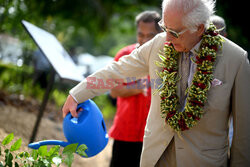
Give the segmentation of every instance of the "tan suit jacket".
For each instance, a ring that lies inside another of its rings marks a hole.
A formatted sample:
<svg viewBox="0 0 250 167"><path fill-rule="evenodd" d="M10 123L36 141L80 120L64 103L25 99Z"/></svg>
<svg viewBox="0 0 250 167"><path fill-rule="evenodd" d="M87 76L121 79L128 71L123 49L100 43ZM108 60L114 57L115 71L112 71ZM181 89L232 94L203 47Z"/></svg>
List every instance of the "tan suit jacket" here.
<svg viewBox="0 0 250 167"><path fill-rule="evenodd" d="M165 124L164 120L160 115L160 98L158 94L152 96L150 109L145 130L143 149L141 159L141 167L154 167L168 146L170 142L174 144L173 150L167 153L168 157L176 157L174 159L168 158L167 164L171 164L171 161L175 162L177 167L216 167L227 166L228 136L228 121L230 113L233 112L234 124L234 132L231 153L230 166L241 167L250 165L250 129L248 124L250 121L250 69L249 62L247 58L247 52L226 38L225 40L222 51L218 53L214 74L214 78L219 80L223 83L217 86L213 85L208 93L208 100L204 108L205 112L204 117L200 120L196 126L189 130L183 132L181 138L167 125ZM158 52L163 49L164 44L166 37L166 33L161 33L153 39L131 53L130 55L122 57L118 62L113 62L101 70L90 76L99 79L106 80L112 78L114 79L132 77L140 78L149 74L151 79L152 94L158 84L159 79L155 72L156 71L162 70L153 63L157 60L159 61ZM108 89L89 89L87 86L89 81L85 79L70 91L70 94L74 96L78 102L82 102L88 99L103 93Z"/></svg>

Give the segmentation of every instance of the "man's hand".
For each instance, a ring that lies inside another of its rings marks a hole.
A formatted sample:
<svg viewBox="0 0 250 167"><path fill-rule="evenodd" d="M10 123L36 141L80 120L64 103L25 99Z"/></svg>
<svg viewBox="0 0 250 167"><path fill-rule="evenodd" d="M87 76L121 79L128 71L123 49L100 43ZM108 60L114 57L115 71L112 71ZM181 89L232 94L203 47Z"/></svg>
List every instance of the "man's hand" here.
<svg viewBox="0 0 250 167"><path fill-rule="evenodd" d="M64 104L63 108L62 109L63 114L63 118L70 112L73 117L77 117L78 115L76 109L77 109L77 105L78 105L76 101L75 101L71 95L68 95L68 96L65 103Z"/></svg>

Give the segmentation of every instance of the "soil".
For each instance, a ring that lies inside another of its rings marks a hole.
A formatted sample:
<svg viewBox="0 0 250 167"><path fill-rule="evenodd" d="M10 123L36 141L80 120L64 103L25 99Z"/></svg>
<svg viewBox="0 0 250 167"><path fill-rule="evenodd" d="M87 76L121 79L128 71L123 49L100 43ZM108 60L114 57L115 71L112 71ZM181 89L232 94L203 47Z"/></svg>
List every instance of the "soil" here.
<svg viewBox="0 0 250 167"><path fill-rule="evenodd" d="M0 142L10 133L14 133L15 137L14 139L22 138L22 146L20 151L31 151L27 146L32 133L33 128L35 124L38 111L39 110L40 102L38 102L33 99L26 99L22 96L18 95L9 95L1 91L0 92L0 114L1 112L0 121ZM53 104L48 104L38 130L35 141L45 140L50 139L58 140L62 140L66 141L63 133L62 126L62 115L60 109L56 108ZM75 158L72 167L108 167L110 161L111 155L112 139L109 139L108 143L104 150L97 155L93 157L89 158L83 158L76 154L75 153ZM113 121L105 120L106 125L108 130Z"/></svg>

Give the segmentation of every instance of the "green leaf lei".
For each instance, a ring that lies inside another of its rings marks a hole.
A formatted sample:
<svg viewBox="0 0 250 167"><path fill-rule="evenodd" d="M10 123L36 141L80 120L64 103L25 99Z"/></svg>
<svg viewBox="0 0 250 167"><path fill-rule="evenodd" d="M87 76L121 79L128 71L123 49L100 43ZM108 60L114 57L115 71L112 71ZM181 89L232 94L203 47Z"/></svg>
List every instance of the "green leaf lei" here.
<svg viewBox="0 0 250 167"><path fill-rule="evenodd" d="M192 59L193 62L197 64L197 69L194 75L191 86L186 90L187 95L186 104L183 112L178 112L179 104L179 100L177 94L177 83L180 78L178 75L178 58L180 53L175 50L171 43L167 42L165 43L163 51L164 52L160 51L159 55L161 62L157 61L155 62L157 66L163 68L160 72L156 71L157 75L161 78L162 84L158 87L158 91L161 99L160 107L161 105L161 114L163 118L165 118L166 123L170 125L176 132L187 130L195 126L202 117L204 113L203 108L207 99L207 94L210 88L213 75L214 64L216 60L217 52L218 48L221 48L222 46L223 39L218 35L218 31L212 23L203 35L200 47L196 55L196 60Z"/></svg>

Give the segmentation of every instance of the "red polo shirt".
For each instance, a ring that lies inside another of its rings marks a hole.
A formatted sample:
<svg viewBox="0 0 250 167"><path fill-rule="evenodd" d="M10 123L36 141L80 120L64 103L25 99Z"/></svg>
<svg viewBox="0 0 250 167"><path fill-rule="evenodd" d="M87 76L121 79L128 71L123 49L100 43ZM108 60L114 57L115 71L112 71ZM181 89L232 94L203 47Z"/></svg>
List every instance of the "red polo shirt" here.
<svg viewBox="0 0 250 167"><path fill-rule="evenodd" d="M147 91L146 95L145 95L141 93L133 96L123 98L118 96L117 101L117 110L116 114L114 118L114 122L109 132L109 136L117 140L133 142L143 142L144 130L148 113L150 106L151 91L150 88ZM118 61L122 56L130 54L135 48L137 44L133 44L126 47L120 50L115 57L114 61Z"/></svg>

